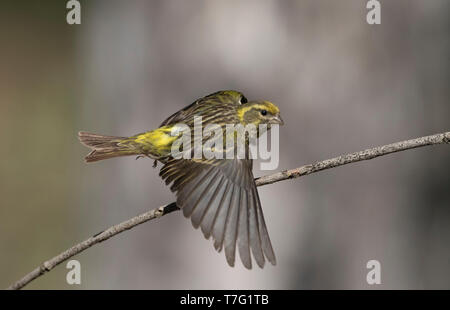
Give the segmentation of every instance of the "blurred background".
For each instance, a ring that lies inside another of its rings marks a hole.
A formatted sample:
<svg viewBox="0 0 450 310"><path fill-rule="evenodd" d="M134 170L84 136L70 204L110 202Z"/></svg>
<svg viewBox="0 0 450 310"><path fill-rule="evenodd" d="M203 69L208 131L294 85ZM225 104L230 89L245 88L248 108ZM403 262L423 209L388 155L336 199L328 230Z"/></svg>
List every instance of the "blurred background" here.
<svg viewBox="0 0 450 310"><path fill-rule="evenodd" d="M0 288L6 287L45 260L109 226L174 200L174 196L160 179L150 160L123 158L87 165L82 160L88 150L77 141L77 132L83 130L114 135L130 135L157 127L167 116L207 94L224 89L239 89L249 98L271 100L280 106L286 126L280 128L280 171L375 146L449 130L450 4L449 0L381 1L381 25L366 24L366 1L286 1L171 0L145 1L81 0L81 25L66 24L66 1L54 1L2 1L0 13L0 69ZM140 226L93 247L74 258L80 261L82 285L67 285L65 263L28 285L32 289L450 289L450 147L443 145L407 151L259 188L268 227L279 265L247 271L239 261L235 268L228 267L223 253L218 254L204 237L178 212ZM371 286L366 283L367 261L374 259L381 263L381 285Z"/></svg>

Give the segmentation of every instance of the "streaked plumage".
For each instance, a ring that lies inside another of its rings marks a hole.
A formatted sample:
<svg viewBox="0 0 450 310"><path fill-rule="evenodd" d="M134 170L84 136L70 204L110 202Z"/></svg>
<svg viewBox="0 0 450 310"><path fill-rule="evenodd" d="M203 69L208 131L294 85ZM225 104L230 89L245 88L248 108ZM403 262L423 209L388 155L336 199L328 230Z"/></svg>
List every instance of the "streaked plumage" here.
<svg viewBox="0 0 450 310"><path fill-rule="evenodd" d="M260 267L264 266L265 258L275 266L276 260L264 219L259 198L252 171L252 160L247 158L243 159L174 159L171 155L171 145L177 138L170 135L171 128L180 122L194 128L194 116L202 116L202 124L203 128L209 124L217 124L223 127L227 124L269 124L282 124L278 108L268 101L260 101L248 102L242 93L234 91L220 91L202 98L167 118L158 129L130 137L112 137L80 132L80 141L93 150L86 157L87 162L128 155L139 155L148 156L164 164L159 174L177 197L177 206L181 208L185 217L190 218L195 229L200 227L206 239L213 237L215 249L219 251L223 248L229 265L234 267L236 246L244 266L250 269L252 265L250 251Z"/></svg>

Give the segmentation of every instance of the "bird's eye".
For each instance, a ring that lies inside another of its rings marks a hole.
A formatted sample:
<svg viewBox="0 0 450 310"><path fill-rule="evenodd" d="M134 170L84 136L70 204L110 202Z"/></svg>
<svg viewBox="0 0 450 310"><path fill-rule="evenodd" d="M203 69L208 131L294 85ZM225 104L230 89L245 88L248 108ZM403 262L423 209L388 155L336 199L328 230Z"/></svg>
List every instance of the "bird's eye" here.
<svg viewBox="0 0 450 310"><path fill-rule="evenodd" d="M267 110L261 110L261 114L264 116L268 115L267 114Z"/></svg>
<svg viewBox="0 0 450 310"><path fill-rule="evenodd" d="M241 99L241 104L244 104L248 102L247 98L244 96L242 96Z"/></svg>

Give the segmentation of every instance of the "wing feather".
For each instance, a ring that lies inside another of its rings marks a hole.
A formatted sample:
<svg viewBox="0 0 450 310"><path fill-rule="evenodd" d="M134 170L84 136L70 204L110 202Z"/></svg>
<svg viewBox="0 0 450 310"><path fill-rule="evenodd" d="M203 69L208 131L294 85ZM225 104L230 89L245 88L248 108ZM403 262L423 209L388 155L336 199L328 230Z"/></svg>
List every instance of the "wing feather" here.
<svg viewBox="0 0 450 310"><path fill-rule="evenodd" d="M215 197L219 191L220 187L219 187L222 182L223 176L218 171L214 178L209 184L208 187L207 192L202 194L202 195L198 200L194 209L191 216L191 220L194 227L197 228L199 227L203 219L205 212L210 205L210 203Z"/></svg>
<svg viewBox="0 0 450 310"><path fill-rule="evenodd" d="M247 193L248 197L249 204L248 208L249 226L249 235L250 243L253 255L259 267L262 268L264 267L265 263L264 255L261 247L261 243L258 223L257 214L257 210L258 204L257 206L256 198L253 193L253 189Z"/></svg>
<svg viewBox="0 0 450 310"><path fill-rule="evenodd" d="M252 173L252 164L251 160L232 159L228 160L204 161L179 159L170 159L162 168L160 174L167 184L172 183L171 189L177 193L177 205L182 209L185 216L191 218L192 225L196 228L200 227L206 239L213 238L215 249L220 252L223 247L227 261L230 266L234 266L237 246L243 264L247 269L252 269L251 252L258 266L262 268L265 264L265 258L273 264L277 263L275 257L263 216L260 201Z"/></svg>
<svg viewBox="0 0 450 310"><path fill-rule="evenodd" d="M266 226L262 211L259 197L256 191L256 186L253 191L258 201L258 205L256 209L257 213L258 225L260 238L263 252L271 264L276 265L276 260L275 255L273 250L268 232Z"/></svg>
<svg viewBox="0 0 450 310"><path fill-rule="evenodd" d="M243 263L246 268L251 269L252 267L250 252L249 239L248 213L248 206L249 208L247 192L245 189L241 189L240 202L239 224L238 243L239 253Z"/></svg>
<svg viewBox="0 0 450 310"><path fill-rule="evenodd" d="M240 199L240 195L241 187L234 186L235 190L232 199L230 208L230 215L227 222L225 226L224 238L223 242L224 242L225 253L227 261L230 266L234 266L235 260L236 240L238 236L238 226L239 216L240 202L239 204Z"/></svg>
<svg viewBox="0 0 450 310"><path fill-rule="evenodd" d="M221 251L223 244L225 230L228 219L230 215L230 206L234 192L234 186L230 181L227 185L227 191L219 207L219 211L215 220L213 230L214 246L216 250Z"/></svg>

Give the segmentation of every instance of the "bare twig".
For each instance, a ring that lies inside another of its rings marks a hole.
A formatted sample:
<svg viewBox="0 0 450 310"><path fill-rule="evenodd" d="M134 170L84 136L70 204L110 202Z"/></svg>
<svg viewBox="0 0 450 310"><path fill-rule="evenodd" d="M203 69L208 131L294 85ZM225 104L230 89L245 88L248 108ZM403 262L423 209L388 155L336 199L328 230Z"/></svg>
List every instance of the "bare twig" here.
<svg viewBox="0 0 450 310"><path fill-rule="evenodd" d="M427 136L409 140L394 143L373 148L362 151L339 156L312 164L289 170L284 171L270 175L264 176L256 179L256 185L259 186L270 184L284 180L295 178L328 169L360 161L372 159L381 156L397 152L425 146L450 143L450 132L443 133Z"/></svg>
<svg viewBox="0 0 450 310"><path fill-rule="evenodd" d="M261 177L256 179L257 186L270 184L284 180L291 179L328 169L360 161L367 160L392 153L429 145L446 144L450 144L450 132L437 134L423 137L390 144L369 149L362 151L340 156L300 167ZM8 289L20 289L35 279L52 269L66 260L96 244L106 240L118 234L150 220L155 219L179 209L174 202L139 215L114 226L75 245L56 256L46 261L19 280L11 285Z"/></svg>

